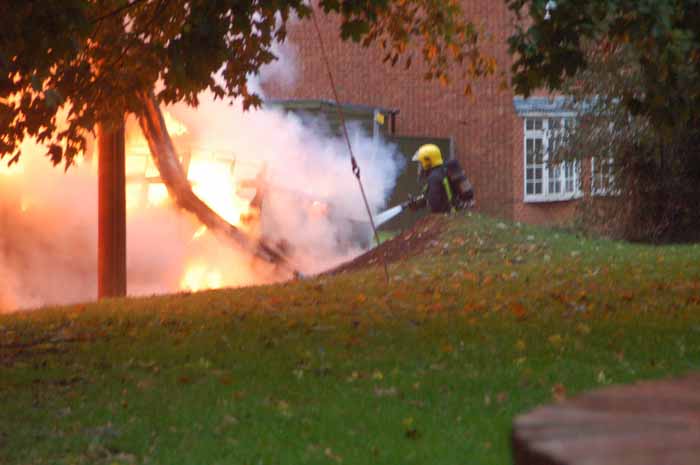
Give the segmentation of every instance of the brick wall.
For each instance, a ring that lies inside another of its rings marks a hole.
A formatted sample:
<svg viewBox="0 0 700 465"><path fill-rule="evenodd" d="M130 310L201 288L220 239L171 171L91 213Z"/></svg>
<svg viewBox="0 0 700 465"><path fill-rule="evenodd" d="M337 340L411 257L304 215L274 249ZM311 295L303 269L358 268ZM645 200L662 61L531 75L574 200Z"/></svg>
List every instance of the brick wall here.
<svg viewBox="0 0 700 465"><path fill-rule="evenodd" d="M457 155L474 185L479 209L484 212L506 218L531 222L550 222L562 215L561 205L523 205L523 121L515 114L512 92L500 88L503 76L482 79L473 83L474 94L470 98L463 95L463 81L444 86L436 82L425 82L422 77L425 71L417 58L409 70L400 65L395 67L382 63L382 52L376 43L367 48L339 40L339 23L336 18L319 15L322 33L341 101L398 109L397 134L453 138ZM271 83L265 84L264 91L271 98L333 99L332 92L313 25L310 20L291 26L289 39L298 49L298 80L292 89ZM506 39L513 29L514 21L503 2L491 0L462 0L465 15L486 31L482 48L496 59L500 72L508 72L512 60L507 52Z"/></svg>

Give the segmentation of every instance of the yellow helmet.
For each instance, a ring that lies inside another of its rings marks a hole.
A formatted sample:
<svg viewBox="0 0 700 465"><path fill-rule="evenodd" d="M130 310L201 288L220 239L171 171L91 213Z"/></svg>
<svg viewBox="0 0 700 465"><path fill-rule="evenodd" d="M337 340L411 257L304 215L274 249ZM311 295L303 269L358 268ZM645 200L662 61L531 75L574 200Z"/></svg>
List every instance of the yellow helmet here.
<svg viewBox="0 0 700 465"><path fill-rule="evenodd" d="M426 171L430 169L443 164L443 160L441 152L438 146L433 144L424 144L415 153L411 161L420 162L421 168Z"/></svg>

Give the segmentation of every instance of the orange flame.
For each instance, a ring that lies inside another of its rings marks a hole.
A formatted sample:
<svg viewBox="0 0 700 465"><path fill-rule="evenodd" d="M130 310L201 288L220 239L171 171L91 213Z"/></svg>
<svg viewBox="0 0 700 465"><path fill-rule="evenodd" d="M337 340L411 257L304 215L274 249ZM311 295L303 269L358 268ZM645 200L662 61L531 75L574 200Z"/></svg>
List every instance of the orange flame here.
<svg viewBox="0 0 700 465"><path fill-rule="evenodd" d="M237 227L246 228L240 218L249 216L250 200L241 196L236 180L233 175L236 155L219 151L189 147L189 131L185 124L178 120L169 112L163 111L166 126L180 153L184 154L182 162L195 194L224 219ZM170 204L170 197L151 158L147 142L139 130L129 130L126 139L126 172L129 182L127 186L127 210L166 206ZM181 290L195 291L216 288L236 284L238 277L212 264L202 256L190 259L186 264L179 283ZM200 226L191 237L194 241L211 234L205 226Z"/></svg>

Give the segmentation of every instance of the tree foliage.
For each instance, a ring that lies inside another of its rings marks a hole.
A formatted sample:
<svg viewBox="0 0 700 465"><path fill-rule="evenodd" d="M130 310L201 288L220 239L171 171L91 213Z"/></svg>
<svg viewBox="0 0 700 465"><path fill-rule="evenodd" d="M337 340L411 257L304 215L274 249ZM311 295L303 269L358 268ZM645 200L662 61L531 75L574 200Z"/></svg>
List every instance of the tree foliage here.
<svg viewBox="0 0 700 465"><path fill-rule="evenodd" d="M527 95L537 88L544 87L559 91L565 79L571 77L591 64L586 51L587 44L593 43L602 48L615 49L623 46L634 51L634 60L638 66L639 86L622 87L618 96L625 108L635 115L645 115L658 127L667 129L696 119L700 113L700 3L696 0L557 0L550 19L545 19L545 0L505 0L508 5L523 21L509 40L511 52L515 55L513 84L517 92Z"/></svg>
<svg viewBox="0 0 700 465"><path fill-rule="evenodd" d="M554 160L576 160L582 164L591 161L596 179L597 196L589 196L579 206L584 226L626 239L658 242L663 241L696 240L700 237L700 213L697 208L700 195L700 120L696 117L660 132L649 115L633 115L628 108L620 104L619 96L627 90L640 93L644 90L644 78L637 48L628 45L612 48L599 47L592 44L585 47L587 67L575 76L562 82L561 91L572 97L569 108L578 113L577 123L572 130L561 134Z"/></svg>
<svg viewBox="0 0 700 465"><path fill-rule="evenodd" d="M272 51L273 42L285 40L288 23L292 17L308 18L312 11L304 0L46 0L42 1L8 0L0 3L3 27L0 31L0 159L8 156L10 163L20 158L19 144L27 136L35 137L48 147L48 154L55 165L63 161L69 166L76 154L84 148L86 132L92 132L96 123L113 124L126 113L140 111L139 102L134 96L157 88L157 101L163 103L184 102L196 106L198 93L208 89L220 98L242 98L246 107L259 104L261 100L247 89L246 77L276 58ZM469 62L470 75L491 71L490 63L478 52L476 31L464 18L458 2L438 0L369 0L360 2L351 0L319 0L322 12L340 14L342 38L365 43L380 42L394 64L413 42L417 42L430 69L429 77L445 80L450 62ZM59 126L59 114L67 123L67 127Z"/></svg>

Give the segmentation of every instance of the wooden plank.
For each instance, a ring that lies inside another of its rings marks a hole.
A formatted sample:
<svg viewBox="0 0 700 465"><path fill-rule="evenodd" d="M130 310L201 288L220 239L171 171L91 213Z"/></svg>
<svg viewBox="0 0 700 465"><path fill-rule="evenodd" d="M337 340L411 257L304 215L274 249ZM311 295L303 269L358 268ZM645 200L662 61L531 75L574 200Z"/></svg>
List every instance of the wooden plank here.
<svg viewBox="0 0 700 465"><path fill-rule="evenodd" d="M628 386L615 386L590 392L565 402L541 407L515 419L512 435L514 464L519 465L680 465L700 464L700 376L692 375L681 379L639 383Z"/></svg>

